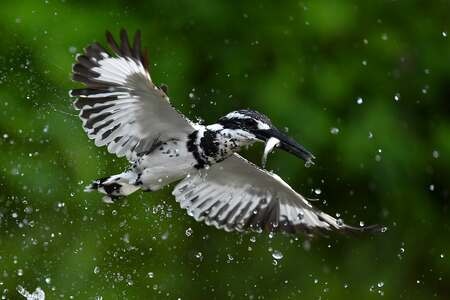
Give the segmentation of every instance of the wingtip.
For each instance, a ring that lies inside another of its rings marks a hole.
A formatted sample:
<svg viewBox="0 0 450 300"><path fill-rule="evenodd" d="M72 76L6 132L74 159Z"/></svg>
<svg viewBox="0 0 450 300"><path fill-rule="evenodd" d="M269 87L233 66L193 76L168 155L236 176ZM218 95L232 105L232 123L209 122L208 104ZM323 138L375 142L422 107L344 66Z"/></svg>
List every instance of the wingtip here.
<svg viewBox="0 0 450 300"><path fill-rule="evenodd" d="M128 44L128 35L127 31L123 28L121 28L120 31L120 37L121 41L126 41Z"/></svg>
<svg viewBox="0 0 450 300"><path fill-rule="evenodd" d="M105 35L107 39L111 37L112 37L112 33L108 30L105 30Z"/></svg>
<svg viewBox="0 0 450 300"><path fill-rule="evenodd" d="M349 233L362 234L362 233L375 234L385 233L388 229L388 227L383 225L375 224L373 225L365 226L361 227L357 227L346 225L343 226L344 231Z"/></svg>
<svg viewBox="0 0 450 300"><path fill-rule="evenodd" d="M134 40L135 44L137 40L138 41L140 42L141 38L141 30L139 29L137 29L134 34Z"/></svg>

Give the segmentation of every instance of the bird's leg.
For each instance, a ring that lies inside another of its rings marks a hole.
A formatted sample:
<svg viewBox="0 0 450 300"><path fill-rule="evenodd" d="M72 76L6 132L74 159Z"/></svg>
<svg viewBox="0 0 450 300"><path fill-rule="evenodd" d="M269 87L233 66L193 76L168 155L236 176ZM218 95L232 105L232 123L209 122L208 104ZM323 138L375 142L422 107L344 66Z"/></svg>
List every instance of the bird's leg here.
<svg viewBox="0 0 450 300"><path fill-rule="evenodd" d="M107 203L112 203L117 201L117 200L134 192L140 188L140 186L135 184L136 178L136 174L131 170L129 170L120 174L102 178L94 181L88 186L84 189L87 192L97 191L105 195L102 200Z"/></svg>

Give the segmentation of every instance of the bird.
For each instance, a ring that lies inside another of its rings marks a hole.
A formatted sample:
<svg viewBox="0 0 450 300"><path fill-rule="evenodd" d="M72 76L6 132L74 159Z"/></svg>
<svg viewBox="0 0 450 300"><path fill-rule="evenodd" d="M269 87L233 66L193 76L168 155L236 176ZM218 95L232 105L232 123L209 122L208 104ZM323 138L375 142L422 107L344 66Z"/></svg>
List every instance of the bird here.
<svg viewBox="0 0 450 300"><path fill-rule="evenodd" d="M147 51L142 49L140 30L136 31L133 40L129 39L127 31L122 28L117 42L110 32L106 30L106 39L109 49L96 42L87 46L82 54L78 54L72 69L72 80L85 86L70 91L74 107L79 113L83 128L87 135L98 147L105 146L110 153L126 158L131 165L124 172L95 180L85 188L86 192L96 191L103 194L103 201L113 203L139 190L153 192L176 182L172 193L181 208L197 221L228 231L282 232L288 234L323 235L333 231L347 233L380 231L380 226L376 225L363 227L351 226L313 206L305 197L298 193L276 174L265 169L267 154L277 147L303 160L309 165L313 164L314 155L303 146L276 127L267 116L254 110L244 109L233 111L218 119L216 123L205 125L193 122L174 108L170 103L167 86L155 84L150 75ZM240 150L258 142L266 143L261 168L238 154Z"/></svg>

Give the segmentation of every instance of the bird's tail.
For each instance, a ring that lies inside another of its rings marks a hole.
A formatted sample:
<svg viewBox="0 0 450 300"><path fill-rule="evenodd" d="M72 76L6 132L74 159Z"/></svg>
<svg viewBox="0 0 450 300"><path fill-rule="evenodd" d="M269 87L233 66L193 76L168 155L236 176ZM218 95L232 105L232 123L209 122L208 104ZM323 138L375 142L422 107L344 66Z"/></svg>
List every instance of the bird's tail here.
<svg viewBox="0 0 450 300"><path fill-rule="evenodd" d="M132 171L130 170L125 172L107 177L101 178L94 181L89 185L85 187L84 191L87 192L97 191L105 195L102 200L107 203L111 203L120 198L128 195L136 191L141 187L136 184L137 175Z"/></svg>

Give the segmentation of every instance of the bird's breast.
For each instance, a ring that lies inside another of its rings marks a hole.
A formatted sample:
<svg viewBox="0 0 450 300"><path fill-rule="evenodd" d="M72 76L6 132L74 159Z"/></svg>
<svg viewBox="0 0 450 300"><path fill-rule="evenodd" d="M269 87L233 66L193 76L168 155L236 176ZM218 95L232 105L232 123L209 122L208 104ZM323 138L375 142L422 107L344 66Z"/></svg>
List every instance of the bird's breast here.
<svg viewBox="0 0 450 300"><path fill-rule="evenodd" d="M222 161L237 151L238 151L241 146L245 144L240 138L231 131L227 130L209 130L205 128L200 129L195 131L188 136L187 148L197 162L194 168L201 169L207 166Z"/></svg>

